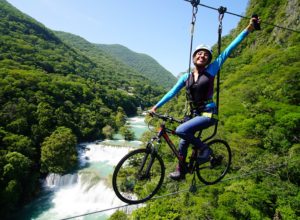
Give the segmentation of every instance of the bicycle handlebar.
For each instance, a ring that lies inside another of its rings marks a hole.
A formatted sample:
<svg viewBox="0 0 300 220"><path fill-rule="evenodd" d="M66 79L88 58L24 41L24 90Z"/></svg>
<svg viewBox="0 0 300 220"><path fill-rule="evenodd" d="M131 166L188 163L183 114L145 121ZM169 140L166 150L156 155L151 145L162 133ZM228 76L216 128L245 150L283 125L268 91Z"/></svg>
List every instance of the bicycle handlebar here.
<svg viewBox="0 0 300 220"><path fill-rule="evenodd" d="M159 113L147 111L148 114L153 117L154 116L163 120L163 121L167 121L181 123L184 121L175 118L171 116L167 115L157 114Z"/></svg>

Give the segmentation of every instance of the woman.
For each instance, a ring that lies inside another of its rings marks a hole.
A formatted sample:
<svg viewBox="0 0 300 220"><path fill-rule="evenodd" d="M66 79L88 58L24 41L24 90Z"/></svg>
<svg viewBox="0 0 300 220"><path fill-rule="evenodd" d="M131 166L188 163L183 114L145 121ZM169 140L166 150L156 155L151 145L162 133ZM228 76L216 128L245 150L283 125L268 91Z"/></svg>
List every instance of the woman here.
<svg viewBox="0 0 300 220"><path fill-rule="evenodd" d="M176 128L176 134L181 138L179 146L179 154L181 162L178 166L175 172L171 173L170 176L173 180L185 179L185 172L180 164L185 163L189 144L193 144L195 146L200 148L202 152L198 159L200 164L208 161L212 150L203 143L202 143L200 139L195 137L196 132L209 127L215 124L217 119L216 104L212 101L213 91L214 77L230 54L245 38L249 33L255 30L254 23L259 23L260 22L259 18L251 18L249 25L242 31L220 55L211 64L212 56L212 51L210 47L206 45L199 45L194 51L192 56L194 65L195 67L191 73L186 73L180 77L176 84L149 112L154 112L177 94L182 88L186 87L187 97L190 104L190 115L192 118L186 121Z"/></svg>

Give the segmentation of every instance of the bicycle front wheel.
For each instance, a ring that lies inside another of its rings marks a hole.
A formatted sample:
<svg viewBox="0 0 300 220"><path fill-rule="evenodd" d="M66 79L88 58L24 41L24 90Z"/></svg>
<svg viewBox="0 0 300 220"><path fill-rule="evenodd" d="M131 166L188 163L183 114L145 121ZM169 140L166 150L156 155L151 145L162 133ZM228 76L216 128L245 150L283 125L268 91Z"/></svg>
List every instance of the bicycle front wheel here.
<svg viewBox="0 0 300 220"><path fill-rule="evenodd" d="M210 156L210 161L206 163L199 165L199 168L196 170L198 178L204 183L207 185L211 185L216 183L220 181L226 174L228 171L230 167L231 161L231 150L227 142L223 140L216 139L209 142L207 144L212 150L213 153Z"/></svg>
<svg viewBox="0 0 300 220"><path fill-rule="evenodd" d="M161 186L162 185L165 173L165 169L163 161L160 156L155 153L151 153L151 149L139 149L132 151L123 157L117 165L114 171L113 176L112 182L113 188L118 198L124 202L131 204L136 204L144 202L148 200L155 195Z"/></svg>

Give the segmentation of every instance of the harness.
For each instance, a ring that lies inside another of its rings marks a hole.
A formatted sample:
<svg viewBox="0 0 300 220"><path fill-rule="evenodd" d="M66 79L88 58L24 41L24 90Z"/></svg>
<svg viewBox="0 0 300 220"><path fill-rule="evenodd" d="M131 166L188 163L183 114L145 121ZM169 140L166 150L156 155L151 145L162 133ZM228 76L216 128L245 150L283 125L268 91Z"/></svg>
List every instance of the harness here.
<svg viewBox="0 0 300 220"><path fill-rule="evenodd" d="M192 73L191 73L186 81L186 98L189 105L189 113L195 112L195 110L199 114L206 111L210 111L207 109L206 105L213 102L212 97L213 96L214 80L215 77L210 76L207 72L203 72L203 74L202 72L195 83L195 81Z"/></svg>
<svg viewBox="0 0 300 220"><path fill-rule="evenodd" d="M205 112L205 105L210 103L211 101L212 103L212 95L208 97L208 95L205 100L204 98L202 103L195 103L195 102L192 95L190 91L190 79L186 81L186 94L187 100L185 110L186 108L185 114L190 113L190 115L193 115L193 111L194 107L199 108L200 112L201 115L204 116L212 118L219 119L218 118L217 114L213 114L212 112ZM198 10L197 6L200 5L200 0L185 0L192 4L192 12L191 33L190 50L188 70L189 73L191 72L191 56L193 43L194 29L195 24L196 20L196 15L198 11ZM222 25L222 21L225 13L227 9L226 8L221 6L218 10L219 14L219 18L218 39L218 54L220 54L221 48L221 41ZM218 113L219 107L219 99L220 77L220 70L217 75L217 86L216 91L217 95L216 100L216 110ZM214 137L217 133L218 121L215 125L214 131L213 131L212 135L206 138L205 141L210 139ZM214 80L212 78L212 84L211 88L213 93L213 82ZM188 106L190 109L190 111L187 110ZM190 74L189 79L191 76L193 74Z"/></svg>

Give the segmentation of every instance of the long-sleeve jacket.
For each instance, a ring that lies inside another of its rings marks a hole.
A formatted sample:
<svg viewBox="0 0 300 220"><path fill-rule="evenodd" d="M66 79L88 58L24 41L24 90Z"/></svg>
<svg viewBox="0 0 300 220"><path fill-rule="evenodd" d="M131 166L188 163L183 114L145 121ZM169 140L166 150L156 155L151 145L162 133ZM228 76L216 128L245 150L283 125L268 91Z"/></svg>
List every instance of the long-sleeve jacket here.
<svg viewBox="0 0 300 220"><path fill-rule="evenodd" d="M205 72L209 74L210 77L214 77L218 72L221 67L225 61L229 56L234 49L244 40L249 33L249 31L245 30L243 30L230 44L215 60L206 67ZM180 90L186 86L186 82L189 78L189 77L192 73L187 72L181 76L177 82L163 97L155 106L157 108L161 107L163 105L175 96ZM215 102L212 102L205 105L208 105L204 107L209 108L215 107ZM211 91L209 95L210 97L206 97L212 99L212 93Z"/></svg>

